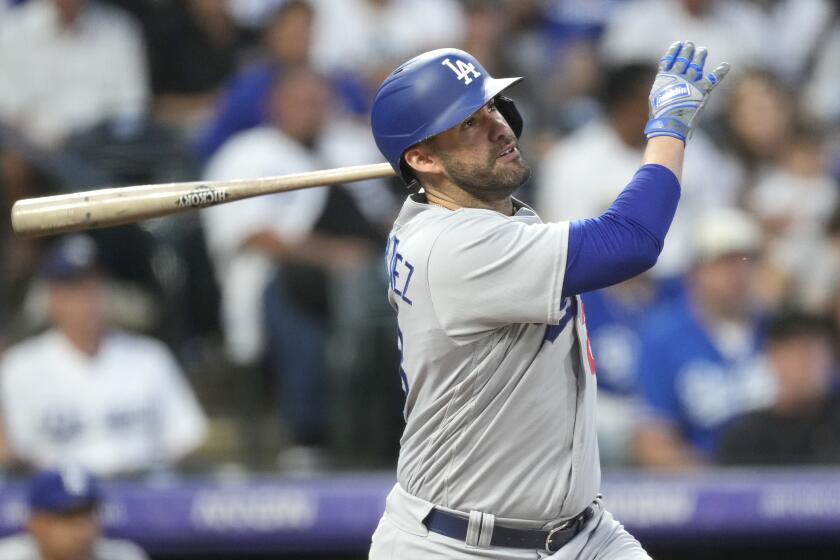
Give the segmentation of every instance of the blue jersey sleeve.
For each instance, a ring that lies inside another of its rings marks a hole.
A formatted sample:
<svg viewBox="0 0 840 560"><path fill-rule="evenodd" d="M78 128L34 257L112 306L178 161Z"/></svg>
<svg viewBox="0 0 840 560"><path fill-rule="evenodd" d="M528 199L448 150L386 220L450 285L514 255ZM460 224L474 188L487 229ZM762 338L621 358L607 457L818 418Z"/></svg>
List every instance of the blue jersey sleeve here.
<svg viewBox="0 0 840 560"><path fill-rule="evenodd" d="M655 417L680 425L683 415L682 409L676 387L677 367L668 359L667 339L659 333L653 332L649 329L642 332L637 375L638 389L643 403L649 412Z"/></svg>
<svg viewBox="0 0 840 560"><path fill-rule="evenodd" d="M565 297L613 285L637 275L654 265L664 245L665 236L675 213L680 194L679 182L673 172L661 165L649 164L641 167L607 211L599 217L575 221L570 224L569 247L563 291Z"/></svg>

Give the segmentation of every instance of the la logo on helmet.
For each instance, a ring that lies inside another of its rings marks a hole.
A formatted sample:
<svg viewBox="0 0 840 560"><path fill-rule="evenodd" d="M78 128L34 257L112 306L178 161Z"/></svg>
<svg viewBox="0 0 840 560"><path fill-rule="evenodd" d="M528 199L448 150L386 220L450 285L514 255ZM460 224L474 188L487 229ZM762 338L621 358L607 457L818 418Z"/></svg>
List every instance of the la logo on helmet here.
<svg viewBox="0 0 840 560"><path fill-rule="evenodd" d="M463 80L465 85L469 85L473 80L473 78L477 78L482 75L475 69L474 63L466 63L460 59L455 59L455 64L452 63L448 57L442 61L442 65L446 66L452 70L458 80Z"/></svg>

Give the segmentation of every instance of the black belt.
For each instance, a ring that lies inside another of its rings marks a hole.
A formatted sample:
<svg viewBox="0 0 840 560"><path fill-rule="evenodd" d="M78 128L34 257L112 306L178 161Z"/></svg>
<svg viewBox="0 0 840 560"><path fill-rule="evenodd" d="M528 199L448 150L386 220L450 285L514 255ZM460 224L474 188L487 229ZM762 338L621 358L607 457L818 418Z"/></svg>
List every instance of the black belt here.
<svg viewBox="0 0 840 560"><path fill-rule="evenodd" d="M550 530L537 530L517 529L496 525L494 527L490 542L491 546L532 549L544 549L552 553L557 551L570 541L581 529L586 522L594 516L595 510L590 506L573 518ZM424 520L425 526L431 531L461 541L466 541L469 519L434 508Z"/></svg>

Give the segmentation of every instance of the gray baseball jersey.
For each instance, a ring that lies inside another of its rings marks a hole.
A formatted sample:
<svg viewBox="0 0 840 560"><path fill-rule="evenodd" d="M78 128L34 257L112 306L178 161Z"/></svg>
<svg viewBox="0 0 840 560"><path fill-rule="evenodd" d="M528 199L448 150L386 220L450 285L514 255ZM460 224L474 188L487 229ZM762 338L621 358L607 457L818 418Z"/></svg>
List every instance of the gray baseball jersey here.
<svg viewBox="0 0 840 560"><path fill-rule="evenodd" d="M404 429L398 468L398 482L411 494L438 505L462 511L479 510L504 518L546 521L576 515L592 502L601 486L594 413L596 382L580 299L561 297L568 249L569 223L544 224L532 210L521 205L513 217L484 209L448 210L407 198L389 238L386 260L390 282L388 298L398 313L401 376L406 396Z"/></svg>

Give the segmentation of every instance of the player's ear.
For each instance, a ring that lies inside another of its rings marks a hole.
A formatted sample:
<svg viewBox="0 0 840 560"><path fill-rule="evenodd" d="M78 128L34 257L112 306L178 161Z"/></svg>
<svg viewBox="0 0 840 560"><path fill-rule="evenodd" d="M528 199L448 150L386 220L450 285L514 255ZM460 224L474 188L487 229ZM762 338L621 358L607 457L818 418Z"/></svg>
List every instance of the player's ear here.
<svg viewBox="0 0 840 560"><path fill-rule="evenodd" d="M438 161L431 150L423 142L410 148L403 154L403 158L408 166L414 171L421 174L437 173L442 170Z"/></svg>

